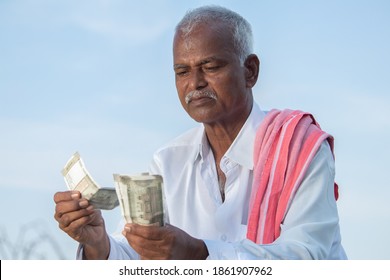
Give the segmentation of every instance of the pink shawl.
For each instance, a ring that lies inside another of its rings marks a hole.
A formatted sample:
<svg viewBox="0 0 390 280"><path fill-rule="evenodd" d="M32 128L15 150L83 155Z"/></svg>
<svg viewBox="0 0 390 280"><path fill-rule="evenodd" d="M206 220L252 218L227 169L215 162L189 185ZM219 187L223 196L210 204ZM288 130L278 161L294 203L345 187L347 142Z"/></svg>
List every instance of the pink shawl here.
<svg viewBox="0 0 390 280"><path fill-rule="evenodd" d="M254 148L254 174L248 221L247 238L259 244L268 244L273 242L280 234L280 226L287 212L296 192L299 187L312 160L322 142L326 139L329 143L333 154L333 137L320 129L319 125L311 114L299 111L295 111L286 109L282 111L277 110L273 110L268 113L257 131ZM337 186L335 183L335 197L338 198L338 193Z"/></svg>

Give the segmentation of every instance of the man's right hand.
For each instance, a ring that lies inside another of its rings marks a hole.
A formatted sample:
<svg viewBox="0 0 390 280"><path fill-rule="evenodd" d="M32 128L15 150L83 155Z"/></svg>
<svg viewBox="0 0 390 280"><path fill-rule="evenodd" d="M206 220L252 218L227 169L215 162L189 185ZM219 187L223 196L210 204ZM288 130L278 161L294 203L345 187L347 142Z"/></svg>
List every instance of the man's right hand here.
<svg viewBox="0 0 390 280"><path fill-rule="evenodd" d="M80 243L84 246L83 258L90 259L107 259L109 254L110 247L109 240L105 227L104 221L100 211L93 208L86 199L82 198L80 192L76 191L66 191L64 192L57 192L54 196L54 200L56 204L54 217L58 223L60 228L72 238Z"/></svg>

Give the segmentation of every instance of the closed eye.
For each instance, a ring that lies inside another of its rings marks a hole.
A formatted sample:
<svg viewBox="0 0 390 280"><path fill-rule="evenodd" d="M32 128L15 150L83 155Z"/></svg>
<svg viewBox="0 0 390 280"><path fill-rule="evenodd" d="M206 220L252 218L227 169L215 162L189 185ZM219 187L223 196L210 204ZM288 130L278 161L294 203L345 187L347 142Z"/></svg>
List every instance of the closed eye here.
<svg viewBox="0 0 390 280"><path fill-rule="evenodd" d="M221 66L217 65L219 66L211 66L203 67L204 70L208 72L214 72L221 68Z"/></svg>
<svg viewBox="0 0 390 280"><path fill-rule="evenodd" d="M176 64L178 65L174 65L174 69L176 77L177 76L184 76L188 74L189 70L189 69L186 65Z"/></svg>
<svg viewBox="0 0 390 280"><path fill-rule="evenodd" d="M183 70L181 71L175 71L176 76L184 76L188 74L188 71Z"/></svg>

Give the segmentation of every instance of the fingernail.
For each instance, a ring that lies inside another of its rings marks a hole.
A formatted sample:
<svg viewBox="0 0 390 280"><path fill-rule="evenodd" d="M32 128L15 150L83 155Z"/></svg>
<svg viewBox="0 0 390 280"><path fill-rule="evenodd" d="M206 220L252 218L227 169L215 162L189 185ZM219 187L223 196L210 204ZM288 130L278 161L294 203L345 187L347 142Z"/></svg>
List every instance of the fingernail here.
<svg viewBox="0 0 390 280"><path fill-rule="evenodd" d="M126 233L130 233L131 231L131 227L127 226L126 227L125 225L124 230Z"/></svg>
<svg viewBox="0 0 390 280"><path fill-rule="evenodd" d="M71 196L71 198L75 200L79 198L79 194L77 193L72 193Z"/></svg>
<svg viewBox="0 0 390 280"><path fill-rule="evenodd" d="M87 206L88 206L88 201L86 200L82 200L79 202L79 206L83 208Z"/></svg>

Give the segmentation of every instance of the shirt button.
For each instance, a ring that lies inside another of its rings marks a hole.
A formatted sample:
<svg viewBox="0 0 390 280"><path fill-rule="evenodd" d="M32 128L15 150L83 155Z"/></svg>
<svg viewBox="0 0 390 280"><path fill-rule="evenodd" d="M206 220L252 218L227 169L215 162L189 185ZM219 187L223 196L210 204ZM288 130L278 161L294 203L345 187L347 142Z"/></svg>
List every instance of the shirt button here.
<svg viewBox="0 0 390 280"><path fill-rule="evenodd" d="M226 241L227 239L227 237L224 233L222 236L221 234L221 239L222 241Z"/></svg>

